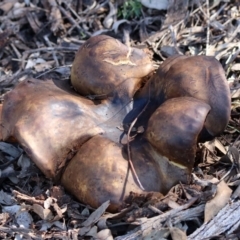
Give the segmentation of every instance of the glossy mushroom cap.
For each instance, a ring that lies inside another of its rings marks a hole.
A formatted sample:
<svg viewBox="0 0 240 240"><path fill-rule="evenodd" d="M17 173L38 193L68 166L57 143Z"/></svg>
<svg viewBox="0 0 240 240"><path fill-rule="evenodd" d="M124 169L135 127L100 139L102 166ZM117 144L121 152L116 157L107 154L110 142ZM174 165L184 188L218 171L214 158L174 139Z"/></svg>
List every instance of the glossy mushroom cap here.
<svg viewBox="0 0 240 240"><path fill-rule="evenodd" d="M128 166L127 154L123 153L121 145L120 145L100 136L96 136L84 144L68 165L63 175L61 182L69 191L81 201L89 204L90 206L97 207L108 199L111 199L111 204L108 210L112 212L116 212L124 199L126 195L127 195L132 191L136 193L143 193L143 192L136 183L133 175ZM152 190L158 191L158 174L151 171L155 168L149 168L152 175L151 179L155 179L156 184L152 184ZM73 183L73 176L75 177L74 184ZM155 178L152 176L155 175Z"/></svg>
<svg viewBox="0 0 240 240"><path fill-rule="evenodd" d="M66 162L71 159L81 145L90 138L102 132L102 129L95 124L98 120L94 114L94 112L89 109L93 103L71 93L56 86L53 81L44 81L33 79L29 79L22 82L14 89L5 95L2 113L2 120L4 127L2 133L4 141L15 139L22 145L25 151L47 177L52 178L57 178Z"/></svg>
<svg viewBox="0 0 240 240"><path fill-rule="evenodd" d="M209 113L210 107L209 105L197 99L190 97L179 97L170 99L165 102L159 107L155 111L150 118L148 122L148 126L145 135L149 142L156 148L158 152L165 156L172 162L178 165L183 167L187 167L190 172L194 164L194 162L196 151L198 136L202 129L207 115Z"/></svg>
<svg viewBox="0 0 240 240"><path fill-rule="evenodd" d="M140 85L142 78L146 76L154 70L150 55L142 50L135 48L128 47L117 40L108 36L100 35L91 38L82 45L76 54L71 71L71 82L77 92L83 95L108 95L114 93L121 95L127 94L132 97Z"/></svg>
<svg viewBox="0 0 240 240"><path fill-rule="evenodd" d="M160 104L168 99L172 98L188 96L189 97L193 97L202 101L210 105L211 109L208 115L204 126L206 130L205 133L208 133L208 136L202 136L203 140L212 138L221 134L227 125L230 117L231 102L229 85L228 86L224 71L221 65L214 57L204 56L196 56L190 57L177 55L169 58L163 63L149 83L151 88L151 96ZM144 94L147 95L147 87Z"/></svg>

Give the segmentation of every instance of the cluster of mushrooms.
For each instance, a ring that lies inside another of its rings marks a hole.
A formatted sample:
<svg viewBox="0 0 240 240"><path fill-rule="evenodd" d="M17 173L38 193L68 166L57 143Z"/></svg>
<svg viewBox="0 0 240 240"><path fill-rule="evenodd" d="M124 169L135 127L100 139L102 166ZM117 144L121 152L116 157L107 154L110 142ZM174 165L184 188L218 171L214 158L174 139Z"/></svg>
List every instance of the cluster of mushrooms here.
<svg viewBox="0 0 240 240"><path fill-rule="evenodd" d="M230 114L230 91L221 65L214 57L200 56L194 56L190 57L177 55L169 58L155 71L154 64L148 51L136 48L131 48L108 36L101 35L90 38L80 48L73 63L71 73L71 84L66 81L28 79L19 83L14 89L6 94L0 110L1 116L0 138L4 141L17 142L22 146L28 155L46 176L60 182L66 189L82 202L96 208L106 201L110 200L109 212L116 212L130 192L139 193L156 192L167 193L172 186L179 182L187 182L194 164L197 143L212 139L224 130L228 122ZM133 169L129 165L129 159L132 163Z"/></svg>

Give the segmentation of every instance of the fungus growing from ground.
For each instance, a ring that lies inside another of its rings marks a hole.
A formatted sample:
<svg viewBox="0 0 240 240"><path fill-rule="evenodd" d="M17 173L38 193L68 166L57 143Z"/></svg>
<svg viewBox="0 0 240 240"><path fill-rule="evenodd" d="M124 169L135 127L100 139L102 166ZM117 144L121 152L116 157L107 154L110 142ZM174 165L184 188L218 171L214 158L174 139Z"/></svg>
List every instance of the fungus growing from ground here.
<svg viewBox="0 0 240 240"><path fill-rule="evenodd" d="M135 48L131 48L110 37L102 35L90 38L80 48L73 63L71 74L71 84L63 81L28 79L20 83L11 91L5 95L4 101L1 112L1 129L0 137L5 141L19 142L29 156L46 176L62 183L64 187L81 201L95 207L110 199L110 205L108 210L114 212L118 210L126 196L131 192L140 193L155 191L165 194L172 186L180 181L186 183L193 166L198 142L213 138L221 133L227 125L230 114L230 92L220 63L212 57L200 56L189 57L183 56L176 56L168 58L155 73L151 56L148 52ZM129 167L129 155L134 166L136 176ZM151 75L150 80L146 78Z"/></svg>

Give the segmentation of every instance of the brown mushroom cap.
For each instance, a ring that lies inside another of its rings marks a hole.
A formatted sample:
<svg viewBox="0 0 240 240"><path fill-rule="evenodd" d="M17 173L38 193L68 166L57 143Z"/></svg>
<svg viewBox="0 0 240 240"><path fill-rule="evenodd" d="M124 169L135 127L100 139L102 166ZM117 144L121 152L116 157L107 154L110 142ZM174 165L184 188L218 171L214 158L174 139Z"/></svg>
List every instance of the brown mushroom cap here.
<svg viewBox="0 0 240 240"><path fill-rule="evenodd" d="M76 55L73 64L71 72L71 82L75 89L82 95L107 95L111 93L116 92L120 95L126 94L132 97L138 88L142 78L149 74L154 68L149 54L146 53L142 50L135 48L128 47L117 40L108 36L100 35L91 38L82 45Z"/></svg>
<svg viewBox="0 0 240 240"><path fill-rule="evenodd" d="M67 189L82 202L86 202L93 207L97 207L109 199L111 200L111 204L108 210L116 212L127 194L129 194L131 190L139 194L143 192L136 183L132 174L129 168L127 158L125 154L123 156L121 146L107 139L100 136L96 136L88 141L80 148L78 152L68 165L62 177L61 181L63 185ZM158 190L157 186L154 190ZM73 182L73 175L74 177L74 185Z"/></svg>
<svg viewBox="0 0 240 240"><path fill-rule="evenodd" d="M170 99L165 102L153 113L148 122L148 126L145 135L149 142L156 148L158 152L165 156L171 161L175 163L188 168L190 173L193 166L195 158L198 136L203 127L206 117L210 109L210 106L202 101L191 97L181 97L177 98Z"/></svg>
<svg viewBox="0 0 240 240"><path fill-rule="evenodd" d="M4 127L2 133L4 142L13 138L20 142L26 152L46 176L51 178L55 178L64 166L67 160L71 159L80 145L93 136L102 132L103 130L95 125L98 120L93 111L89 111L92 102L65 91L56 86L52 81L42 81L34 79L30 79L20 83L16 88L5 95L2 113L2 120Z"/></svg>
<svg viewBox="0 0 240 240"><path fill-rule="evenodd" d="M129 166L127 152L121 145L101 136L95 136L85 143L69 163L63 173L61 181L62 185L78 199L96 208L106 201L110 199L110 205L107 211L116 212L120 208L124 199L132 192L140 194L153 191L165 194L172 186L180 181L186 183L188 179L189 169L184 166L178 166L169 162L168 158L164 157L155 150L148 142L143 140L137 141L132 145L131 152L134 157L132 160L136 171L144 190L140 188L139 184L136 180Z"/></svg>
<svg viewBox="0 0 240 240"><path fill-rule="evenodd" d="M230 102L231 104L230 91L225 76L224 71L221 65L214 57L204 56L195 56L191 57L183 56L175 56L167 59L161 66L153 77L149 82L151 85L151 95L154 99L159 101L159 104L168 99L172 98L188 96L201 100L210 105L211 109L207 117L205 124L205 128L212 137L219 135L225 128L230 118ZM146 87L144 95L148 94Z"/></svg>

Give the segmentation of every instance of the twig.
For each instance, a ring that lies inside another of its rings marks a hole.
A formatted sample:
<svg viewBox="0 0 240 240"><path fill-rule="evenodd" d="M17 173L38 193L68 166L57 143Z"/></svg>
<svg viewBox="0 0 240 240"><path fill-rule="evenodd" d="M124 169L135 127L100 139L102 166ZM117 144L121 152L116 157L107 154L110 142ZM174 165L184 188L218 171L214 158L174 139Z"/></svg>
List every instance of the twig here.
<svg viewBox="0 0 240 240"><path fill-rule="evenodd" d="M44 48L40 48L28 50L23 53L22 64L21 68L24 69L25 67L25 61L27 58L29 54L37 52L46 51L46 52L51 51L67 51L67 52L71 51L75 52L78 51L79 47L42 47Z"/></svg>
<svg viewBox="0 0 240 240"><path fill-rule="evenodd" d="M188 240L195 240L212 239L213 236L218 236L223 233L227 234L225 235L232 234L238 227L239 229L240 219L240 205L239 201L235 201L237 202L231 202L226 205L223 209L221 209L218 213L210 222L202 224L202 226L195 231L189 236L188 235Z"/></svg>
<svg viewBox="0 0 240 240"><path fill-rule="evenodd" d="M130 134L132 130L133 127L138 119L141 115L146 109L149 104L150 100L150 86L149 89L149 97L147 102L142 110L133 121L130 126L128 130L127 137L127 144L128 156L128 160L132 171L139 185L142 190L145 190L140 181L138 177L132 162L131 157L130 140L131 142L130 138Z"/></svg>
<svg viewBox="0 0 240 240"><path fill-rule="evenodd" d="M44 75L49 73L55 70L55 69L67 67L71 68L72 66L72 64L68 65L61 66L59 67L60 66L56 67L55 67L44 72L34 77L37 79Z"/></svg>
<svg viewBox="0 0 240 240"><path fill-rule="evenodd" d="M22 71L20 70L19 70L10 77L6 75L6 80L1 81L0 83L0 87L8 87L16 83L18 80L19 79L25 75L30 75L32 73L31 70L32 69L27 69Z"/></svg>
<svg viewBox="0 0 240 240"><path fill-rule="evenodd" d="M138 239L142 239L147 236L148 236L150 232L154 229L155 230L161 229L163 227L163 223L167 220L171 218L173 218L178 215L178 213L182 211L183 210L187 209L195 203L198 198L197 197L193 197L195 198L190 199L187 203L175 209L173 209L158 216L148 219L144 220L144 222L141 222L141 225L133 230L134 231L130 232L127 234L126 235L115 238L117 240L123 240ZM196 207L199 208L199 207L200 206Z"/></svg>
<svg viewBox="0 0 240 240"><path fill-rule="evenodd" d="M24 200L31 203L32 204L36 203L37 204L43 205L44 204L44 200L39 200L34 197L29 197L31 196L26 195L15 190L12 191L15 197L21 200Z"/></svg>
<svg viewBox="0 0 240 240"><path fill-rule="evenodd" d="M163 214L163 212L154 206L150 205L147 207L155 213L162 214Z"/></svg>
<svg viewBox="0 0 240 240"><path fill-rule="evenodd" d="M11 44L10 44L18 59L21 59L21 54L12 42Z"/></svg>
<svg viewBox="0 0 240 240"><path fill-rule="evenodd" d="M210 20L209 5L209 0L206 1L207 7L206 5L207 11L207 29L206 44L206 55L208 56L210 52L209 51L210 47L209 49L210 37Z"/></svg>
<svg viewBox="0 0 240 240"><path fill-rule="evenodd" d="M34 53L40 51L72 51L74 52L78 50L79 49L79 45L78 47L46 47L34 49L28 50L23 53L28 54Z"/></svg>
<svg viewBox="0 0 240 240"><path fill-rule="evenodd" d="M56 66L59 67L59 63L58 59L56 55L56 53L54 50L52 53L53 58L56 63ZM45 40L48 46L51 47L52 44L51 43L49 40L48 36L46 35L42 37L45 39Z"/></svg>
<svg viewBox="0 0 240 240"><path fill-rule="evenodd" d="M75 26L73 27L76 27L80 34L82 31L83 30L79 27L79 23L77 22L76 21L76 20L72 18L72 17L63 7L59 6L58 6L60 10L62 13L63 14L67 17L70 22Z"/></svg>

